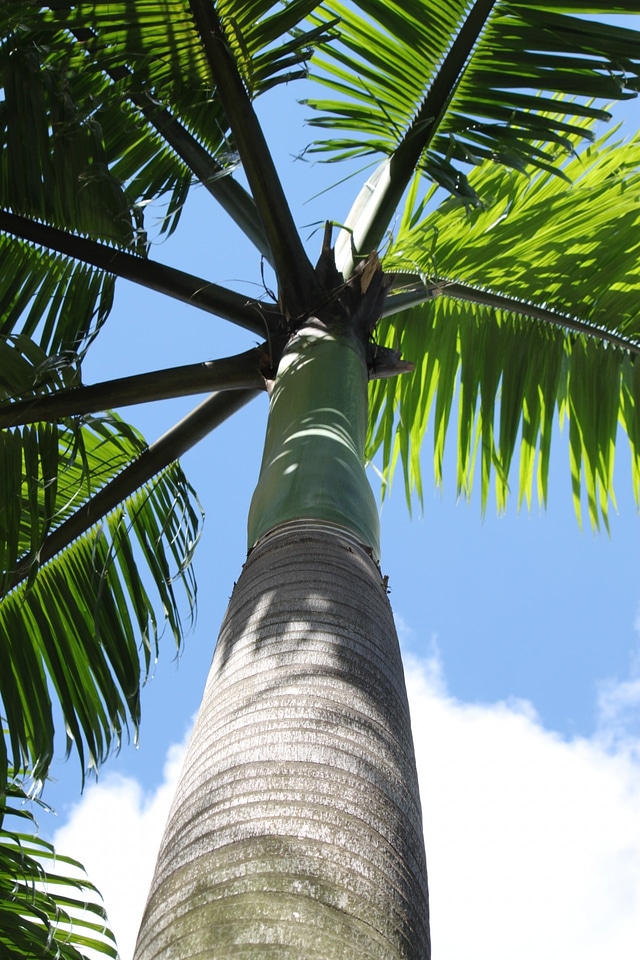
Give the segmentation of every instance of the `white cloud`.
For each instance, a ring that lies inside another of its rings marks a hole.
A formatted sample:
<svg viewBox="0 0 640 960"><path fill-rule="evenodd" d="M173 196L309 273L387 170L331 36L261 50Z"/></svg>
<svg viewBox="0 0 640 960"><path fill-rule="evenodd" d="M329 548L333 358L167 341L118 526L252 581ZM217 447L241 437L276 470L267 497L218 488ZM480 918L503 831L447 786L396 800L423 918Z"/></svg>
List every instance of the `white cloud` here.
<svg viewBox="0 0 640 960"><path fill-rule="evenodd" d="M598 738L567 741L541 727L528 704L465 705L443 694L443 683L433 659L428 668L409 658L407 674L424 811L428 863L430 868L434 954L441 960L472 957L476 960L538 960L542 955L549 960L580 956L582 960L595 960L606 954L621 960L635 959L640 941L640 765L621 737L614 753Z"/></svg>
<svg viewBox="0 0 640 960"><path fill-rule="evenodd" d="M53 841L57 850L78 860L83 864L90 879L99 889L104 899L111 927L116 934L122 960L128 960L132 956L139 925L151 880L158 848L186 749L186 742L169 747L164 767L162 784L152 794L146 795L138 782L133 778L107 774L99 783L89 786L80 801L72 807L66 824L56 831Z"/></svg>
<svg viewBox="0 0 640 960"><path fill-rule="evenodd" d="M531 706L523 701L473 706L449 698L436 651L427 662L407 657L407 675L423 801L431 886L434 956L441 960L514 960L564 960L568 957L595 960L607 955L620 960L635 960L640 939L640 761L627 736L621 735L621 714L614 711L601 730L610 730L613 716L617 735L567 741L541 727ZM54 839L59 849L79 857L102 892L125 960L129 960L183 748L171 748L162 786L148 797L134 780L112 777L89 789ZM626 695L623 684L610 687L610 704Z"/></svg>
<svg viewBox="0 0 640 960"><path fill-rule="evenodd" d="M601 684L598 697L599 719L597 735L599 740L611 749L623 749L629 752L634 752L640 761L640 677L620 682L610 680Z"/></svg>

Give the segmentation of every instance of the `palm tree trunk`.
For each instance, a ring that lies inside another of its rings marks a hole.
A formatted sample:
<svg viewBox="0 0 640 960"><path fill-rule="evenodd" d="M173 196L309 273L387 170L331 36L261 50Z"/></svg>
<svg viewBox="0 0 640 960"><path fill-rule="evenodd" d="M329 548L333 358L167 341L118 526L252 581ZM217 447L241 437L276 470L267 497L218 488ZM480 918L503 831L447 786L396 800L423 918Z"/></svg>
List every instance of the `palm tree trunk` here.
<svg viewBox="0 0 640 960"><path fill-rule="evenodd" d="M134 960L177 960L275 957L356 960L424 960L429 957L427 888L419 797L407 701L398 643L385 586L371 555L348 530L315 519L283 523L260 540L250 554L232 596L220 634L209 678L163 841Z"/></svg>
<svg viewBox="0 0 640 960"><path fill-rule="evenodd" d="M367 398L366 336L370 326L366 290L345 322L326 323L311 317L291 338L281 358L273 390L262 465L249 516L249 556L231 598L162 846L134 960L226 960L231 957L319 960L427 960L429 953L427 883L417 778L400 652L386 591L378 566L379 532L377 508L364 469Z"/></svg>

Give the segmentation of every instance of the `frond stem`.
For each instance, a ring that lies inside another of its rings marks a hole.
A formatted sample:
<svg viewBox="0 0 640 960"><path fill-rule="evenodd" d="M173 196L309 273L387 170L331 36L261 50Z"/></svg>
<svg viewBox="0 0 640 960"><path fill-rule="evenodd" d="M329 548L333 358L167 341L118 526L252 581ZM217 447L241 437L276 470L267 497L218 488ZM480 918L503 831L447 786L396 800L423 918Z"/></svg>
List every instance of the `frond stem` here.
<svg viewBox="0 0 640 960"><path fill-rule="evenodd" d="M213 394L150 446L135 460L49 535L45 540L35 558L30 554L19 563L9 589L12 590L28 577L35 561L41 566L67 547L123 501L187 451L260 392L254 388Z"/></svg>
<svg viewBox="0 0 640 960"><path fill-rule="evenodd" d="M416 283L416 276L396 274L394 282L394 286L401 291L387 298L383 312L383 317L388 317L408 308L422 304L441 296L445 296L518 315L546 323L609 343L633 355L640 355L640 344L599 326L593 325L552 309L537 306L517 298L498 294L469 285L441 278Z"/></svg>
<svg viewBox="0 0 640 960"><path fill-rule="evenodd" d="M274 265L280 288L280 298L290 315L302 317L318 298L320 292L314 269L305 252L262 130L231 51L214 5L208 0L188 0L204 48L216 89L224 110L273 254Z"/></svg>
<svg viewBox="0 0 640 960"><path fill-rule="evenodd" d="M385 188L385 194L360 244L359 255L364 256L379 246L407 187L412 179L422 154L438 131L439 125L461 79L469 57L497 0L477 0L466 16L460 30L448 52L415 115L412 123L390 158L389 173Z"/></svg>
<svg viewBox="0 0 640 960"><path fill-rule="evenodd" d="M232 357L192 364L106 381L97 384L66 389L47 395L0 405L0 428L9 428L39 421L55 421L66 417L82 415L135 404L219 391L246 389L265 389L263 376L260 371L261 362L266 356L263 348L259 347Z"/></svg>
<svg viewBox="0 0 640 960"><path fill-rule="evenodd" d="M216 315L261 336L271 329L276 312L258 301L250 299L219 285L160 263L130 254L93 240L77 236L39 222L22 217L5 210L0 210L0 229L29 242L34 243L88 264Z"/></svg>

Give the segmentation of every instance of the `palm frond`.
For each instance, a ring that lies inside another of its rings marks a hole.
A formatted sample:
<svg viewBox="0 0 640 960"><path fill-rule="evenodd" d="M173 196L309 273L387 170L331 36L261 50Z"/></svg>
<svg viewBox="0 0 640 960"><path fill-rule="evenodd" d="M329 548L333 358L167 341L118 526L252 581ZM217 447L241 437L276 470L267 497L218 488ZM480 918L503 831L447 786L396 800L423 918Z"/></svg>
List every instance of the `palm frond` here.
<svg viewBox="0 0 640 960"><path fill-rule="evenodd" d="M231 127L216 88L216 79L197 24L197 5L184 0L126 0L120 3L47 4L53 15L42 14L47 28L56 27L75 40L75 54L86 70L113 82L101 96L99 115L112 156L117 157L111 172L130 187L134 182L142 203L159 194L163 176L166 181L164 191L173 190L164 223L169 230L174 228L189 185L184 173L197 177L270 260L270 252L250 197L230 175L239 163ZM251 99L276 85L305 75L313 44L328 37L326 25L305 28L301 23L318 4L316 0L298 0L285 4L255 0L252 4L225 1L215 5L224 33L225 42ZM123 124L123 99L136 115ZM117 136L130 140L126 150L118 149ZM156 132L167 142L169 152L158 147ZM179 157L182 164L169 163L171 157Z"/></svg>
<svg viewBox="0 0 640 960"><path fill-rule="evenodd" d="M2 433L2 528L4 597L0 608L1 656L0 698L10 735L11 759L16 770L28 765L37 777L44 777L54 749L52 690L62 709L67 733L67 750L76 749L83 769L98 765L120 740L129 722L138 725L140 686L156 653L161 629L155 610L161 609L177 644L183 632L175 581L184 583L188 610L193 611L196 585L188 565L200 532L198 502L176 463L127 497L123 505L48 562L42 564L40 555L49 533L58 529L141 452L143 440L117 418L88 418L82 423L40 424ZM26 567L30 575L13 589L16 572Z"/></svg>
<svg viewBox="0 0 640 960"><path fill-rule="evenodd" d="M521 171L533 167L560 172L558 163L573 147L574 137L590 135L581 118L602 119L609 115L592 100L608 101L635 96L640 85L640 35L636 31L581 19L573 15L578 5L535 4L478 0L471 6L464 0L451 3L414 0L405 4L366 0L349 5L330 0L320 16L340 16L339 40L322 46L314 59L314 79L334 92L336 98L307 100L318 115L309 122L332 132L311 147L336 159L366 155L387 156L392 160L377 217L363 241L362 254L378 245L418 164L431 180L470 203L478 203L478 195L468 175L468 169L488 159ZM637 13L636 5L630 2L592 12ZM554 98L559 95L568 97L560 118Z"/></svg>
<svg viewBox="0 0 640 960"><path fill-rule="evenodd" d="M268 253L251 199L230 174L238 163L219 106L208 95L185 97L183 121L174 116L148 83L138 82L125 58L102 57L96 28L110 29L107 17L92 19L88 12L58 4L22 2L5 4L0 15L7 52L17 45L32 69L29 75L18 79L23 99L29 92L22 89L28 80L35 89L29 96L31 118L6 95L3 119L8 162L22 162L23 174L38 192L37 167L21 134L26 126L44 130L42 147L67 149L60 137L81 136L82 125L90 127L101 162L93 158L79 172L72 167L54 172L65 177L65 193L73 197L82 189L86 210L98 205L107 182L136 221L135 241L139 252L145 251L148 204L152 204L153 218L148 228L153 236L174 231L194 177L208 189L268 257ZM5 86L16 87L12 60L7 60ZM63 108L76 122L63 125L56 118ZM48 220L68 229L71 225L68 215L63 221ZM52 78L43 95L42 73ZM118 214L112 203L111 214ZM39 202L31 196L30 204Z"/></svg>
<svg viewBox="0 0 640 960"><path fill-rule="evenodd" d="M0 210L0 228L11 234L17 261L24 267L20 301L11 313L14 329L20 316L20 308L31 307L26 319L26 332L32 333L37 327L37 321L47 310L47 304L43 297L37 298L38 306L25 303L24 290L37 289L46 282L45 272L47 252L58 259L61 270L75 278L85 276L76 264L97 268L98 272L85 270L89 277L99 280L106 274L121 277L222 317L261 335L269 328L269 315L273 316L275 311L259 301L251 300L234 291L193 275L150 259L114 249L108 245ZM102 312L94 330L78 332L73 347L85 349L106 318L109 304ZM74 304L65 297L64 302L72 312ZM37 253L44 249L45 256L40 260ZM6 282L11 293L13 288L9 277Z"/></svg>
<svg viewBox="0 0 640 960"><path fill-rule="evenodd" d="M24 334L0 335L0 404L13 398L34 398L47 394L51 391L75 388L80 384L80 376L78 355L70 351L63 351L51 356L36 342Z"/></svg>
<svg viewBox="0 0 640 960"><path fill-rule="evenodd" d="M98 766L120 742L130 721L137 731L140 713L140 687L158 653L159 639L166 625L179 646L183 632L176 583L182 583L190 616L195 612L196 586L190 563L199 535L202 510L176 459L259 392L255 389L240 389L211 395L177 425L125 466L123 460L140 442L138 435L115 417L107 430L104 422L92 418L78 424L38 424L23 430L4 431L5 455L0 465L13 484L4 486L0 514L6 525L6 557L19 559L4 571L5 591L0 610L0 697L10 741L0 746L0 784L8 762L18 771L28 767L39 780L46 776L55 745L52 698L61 708L67 735L67 752L76 749L83 770ZM64 429L71 430L77 449L60 451L56 446Z"/></svg>
<svg viewBox="0 0 640 960"><path fill-rule="evenodd" d="M564 164L572 185L542 171L525 180L491 164L477 170L472 181L492 203L472 211L449 200L425 215L421 206L406 212L384 267L419 274L435 299L391 315L385 323L384 344L400 348L405 358L418 360L415 377L372 386L373 427L370 437L370 455L381 452L388 481L399 458L403 465L408 496L413 489L421 496L420 446L428 426L433 428L435 479L442 483L444 449L454 395L459 385L457 486L459 493L469 495L479 462L482 506L486 505L492 475L499 509L504 509L511 484L510 471L516 448L520 449L518 497L530 502L535 482L541 502L546 500L550 438L556 414L569 421L570 463L575 506L580 516L583 486L591 523L607 522L608 503L613 494L614 445L619 423L628 435L632 451L632 481L637 498L639 490L638 355L640 337L640 140L614 144L609 134ZM476 289L475 303L455 298L457 280ZM513 297L509 306L495 307L492 291ZM581 334L563 326L563 318L578 318ZM546 322L535 315L537 306L547 309Z"/></svg>
<svg viewBox="0 0 640 960"><path fill-rule="evenodd" d="M0 277L0 336L5 338L12 334L21 334L31 338L37 335L40 346L48 353L83 353L106 319L113 305L114 276L95 269L87 265L28 243L19 242L5 234L0 234L0 255L3 267Z"/></svg>
<svg viewBox="0 0 640 960"><path fill-rule="evenodd" d="M0 195L6 210L74 234L98 239L145 256L150 234L174 230L193 178L198 176L270 260L272 247L286 234L286 255L274 256L283 280L292 259L304 275L305 260L296 230L282 231L286 202L277 190L277 178L261 183L269 167L266 150L255 160L259 183L249 177L259 199L263 221L278 220L269 244L253 201L236 183L216 186L239 163L232 130L235 125L225 115L224 86L214 68L219 58L208 55L205 41L209 33L197 20L198 3L185 0L125 0L119 3L10 3L3 11L3 37L0 54L4 83L0 105ZM292 3L219 4L220 39L230 56L248 99L303 70L313 42L327 38L327 27L312 26L307 32L300 24L318 3L298 0ZM250 150L244 150L244 165L251 173ZM307 263L307 286L313 282L313 272ZM157 220L149 226L149 209ZM250 138L255 153L257 133ZM159 202L167 208L160 216Z"/></svg>
<svg viewBox="0 0 640 960"><path fill-rule="evenodd" d="M293 0L287 3L259 0L247 3L240 3L236 0L219 0L215 5L225 29L229 44L251 96L256 96L278 84L290 82L307 76L306 64L312 55L315 45L330 38L333 21L315 26L305 26L305 22L311 13L322 4L317 0Z"/></svg>
<svg viewBox="0 0 640 960"><path fill-rule="evenodd" d="M112 73L119 70L138 88L144 86L165 104L179 108L180 116L193 116L210 99L212 79L200 36L196 25L190 0L121 0L117 2L83 2L51 2L44 5L54 12L49 20L59 28L74 34L80 30L93 58ZM320 34L315 27L303 28L302 23L319 4L317 0L293 0L287 3L261 0L240 3L236 0L219 0L213 5L224 25L227 41L250 93L254 96L280 82L287 82L304 74L302 67L311 54L313 43ZM193 100L188 107L190 91Z"/></svg>
<svg viewBox="0 0 640 960"><path fill-rule="evenodd" d="M140 214L121 181L110 168L110 158L97 110L106 85L103 78L81 70L78 62L70 64L73 54L64 36L47 31L33 31L27 27L4 35L0 50L1 74L3 78L2 100L0 104L0 165L3 203L15 212L81 233L88 234L128 247L144 245Z"/></svg>
<svg viewBox="0 0 640 960"><path fill-rule="evenodd" d="M22 428L1 431L0 438L3 473L2 508L0 514L3 584L5 590L22 558L29 554L36 562L43 542L48 533L57 526L116 475L144 449L145 445L139 434L116 416L79 419L56 424L38 423Z"/></svg>
<svg viewBox="0 0 640 960"><path fill-rule="evenodd" d="M528 179L515 176L506 169L486 163L471 179L486 198L484 207L471 210L449 199L421 217L418 205L408 210L384 262L387 270L415 272L425 278L459 281L578 318L596 333L600 327L630 340L640 341L640 321L638 316L640 189L640 136L627 141L615 140L615 129L566 159L562 167L567 183L549 173L532 170Z"/></svg>
<svg viewBox="0 0 640 960"><path fill-rule="evenodd" d="M9 784L0 797L0 950L5 960L30 960L35 957L45 960L79 960L100 955L117 959L117 950L99 894L93 885L88 881L80 864L54 850L51 845L38 837L32 807L37 801L31 800L22 782L14 778L11 770Z"/></svg>

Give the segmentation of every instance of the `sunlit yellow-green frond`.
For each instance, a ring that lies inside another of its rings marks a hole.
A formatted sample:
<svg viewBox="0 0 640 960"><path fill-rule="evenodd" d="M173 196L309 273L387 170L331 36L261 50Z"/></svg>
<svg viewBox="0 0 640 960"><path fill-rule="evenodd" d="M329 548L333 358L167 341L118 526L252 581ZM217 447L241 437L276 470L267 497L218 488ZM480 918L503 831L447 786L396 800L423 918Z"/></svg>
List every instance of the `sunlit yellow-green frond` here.
<svg viewBox="0 0 640 960"><path fill-rule="evenodd" d="M555 310L623 336L639 337L638 306L638 265L640 257L638 226L640 215L640 138L617 142L615 134L608 133L567 160L562 167L569 183L547 173L533 173L527 179L488 163L472 177L486 199L482 208L470 210L455 201L446 201L394 236L385 264L390 270L416 271L429 278L459 281Z"/></svg>
<svg viewBox="0 0 640 960"><path fill-rule="evenodd" d="M418 363L415 376L373 386L370 452L382 451L387 478L399 457L403 464L407 489L422 494L420 448L427 429L433 429L436 480L441 484L444 446L457 390L458 492L468 495L479 471L482 505L486 505L492 476L499 510L504 509L509 491L530 502L535 487L542 502L546 499L550 437L557 414L568 421L572 485L578 514L584 487L591 522L607 521L608 502L613 499L614 446L619 427L627 433L632 451L632 481L637 498L639 488L638 355L640 351L640 139L615 144L609 135L569 160L563 168L573 184L542 172L525 179L493 164L479 169L472 178L487 199L484 208L471 210L450 200L424 213L413 194L414 212L406 211L384 262L387 269L420 276L425 292L410 309L401 309L407 294L398 293L398 313L393 315L393 294L390 298L384 340ZM512 459L520 448L518 473L512 477Z"/></svg>

